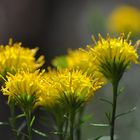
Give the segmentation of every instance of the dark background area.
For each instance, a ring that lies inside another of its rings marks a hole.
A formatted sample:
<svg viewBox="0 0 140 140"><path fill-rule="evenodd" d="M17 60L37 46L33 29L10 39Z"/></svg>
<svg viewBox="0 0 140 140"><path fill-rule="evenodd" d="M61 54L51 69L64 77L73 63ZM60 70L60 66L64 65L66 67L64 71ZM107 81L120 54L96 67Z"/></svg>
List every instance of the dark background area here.
<svg viewBox="0 0 140 140"><path fill-rule="evenodd" d="M45 67L49 66L53 58L58 55L66 54L68 48L76 48L84 46L90 43L92 34L96 35L99 32L103 34L106 32L103 26L103 20L105 20L113 8L119 5L124 4L135 6L138 8L140 7L140 0L106 0L102 1L92 0L0 0L0 44L6 44L11 36L14 41L19 41L23 43L23 46L33 48L37 46L40 48L38 55L42 54L45 55L46 62ZM118 121L117 126L116 133L120 133L119 134L118 140L139 140L140 136L140 109L139 111L140 104L139 97L140 91L139 87L140 81L139 83L140 76L139 71L140 69L135 65L124 77L122 81L122 85L126 86L127 95L125 94L120 98L118 109L121 111L137 105L138 110L134 113ZM105 89L100 90L94 98L92 103L87 107L86 113L92 112L94 114L94 118L92 121L98 122L105 121L103 113L109 107L102 107L105 105L95 100L99 96L106 96L111 98L108 94L108 87L103 88ZM83 140L91 140L87 139L99 133L109 134L107 129L100 130L100 133L98 128L94 128L88 125L88 122L83 128ZM5 100L2 95L0 98L0 121L6 121L9 115L9 110ZM11 140L11 135L6 127L0 126L0 140ZM44 140L43 138L39 138L35 136L34 140ZM103 19L99 19L98 15L102 15ZM53 137L48 138L51 140L56 139ZM36 124L39 128L42 127ZM48 131L48 129L46 130L43 128L44 131ZM97 20L101 22L97 22ZM93 23L89 21L93 21Z"/></svg>

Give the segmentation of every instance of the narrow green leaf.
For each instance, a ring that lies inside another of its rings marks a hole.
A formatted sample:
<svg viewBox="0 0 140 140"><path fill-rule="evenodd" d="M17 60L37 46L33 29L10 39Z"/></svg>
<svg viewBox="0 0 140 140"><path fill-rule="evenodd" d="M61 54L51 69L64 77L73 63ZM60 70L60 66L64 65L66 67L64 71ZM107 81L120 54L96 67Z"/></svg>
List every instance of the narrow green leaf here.
<svg viewBox="0 0 140 140"><path fill-rule="evenodd" d="M19 133L17 130L13 129L11 130L15 132L18 134L18 133L26 137L30 137L25 133L20 131Z"/></svg>
<svg viewBox="0 0 140 140"><path fill-rule="evenodd" d="M111 120L111 116L110 112L105 112L106 117L110 125Z"/></svg>
<svg viewBox="0 0 140 140"><path fill-rule="evenodd" d="M98 139L99 140L110 140L110 136L103 136ZM114 134L114 140L118 139L117 138L116 134L115 136Z"/></svg>
<svg viewBox="0 0 140 140"><path fill-rule="evenodd" d="M9 123L5 122L0 122L0 125L9 125Z"/></svg>
<svg viewBox="0 0 140 140"><path fill-rule="evenodd" d="M90 125L98 127L108 127L110 125L108 124L97 124L91 123Z"/></svg>
<svg viewBox="0 0 140 140"><path fill-rule="evenodd" d="M98 140L104 136L97 136L99 137L94 138L96 137L88 138L88 140Z"/></svg>
<svg viewBox="0 0 140 140"><path fill-rule="evenodd" d="M25 117L25 114L19 114L21 115L17 115L16 118L17 119L24 117Z"/></svg>
<svg viewBox="0 0 140 140"><path fill-rule="evenodd" d="M118 96L123 93L124 93L124 87L123 87L119 89L117 96Z"/></svg>
<svg viewBox="0 0 140 140"><path fill-rule="evenodd" d="M107 103L111 105L113 105L112 102L104 98L99 98L100 100Z"/></svg>
<svg viewBox="0 0 140 140"><path fill-rule="evenodd" d="M18 135L23 129L26 125L26 121L22 122L22 123L17 130Z"/></svg>
<svg viewBox="0 0 140 140"><path fill-rule="evenodd" d="M34 130L32 131L39 135L44 137L48 137L48 135L35 129L31 129Z"/></svg>
<svg viewBox="0 0 140 140"><path fill-rule="evenodd" d="M31 128L35 120L35 116L34 115L30 123L30 126Z"/></svg>
<svg viewBox="0 0 140 140"><path fill-rule="evenodd" d="M136 110L137 109L136 106L126 112L116 115L115 119L117 119L122 116L126 115Z"/></svg>
<svg viewBox="0 0 140 140"><path fill-rule="evenodd" d="M52 134L57 135L61 135L63 134L57 131L53 131L55 132L49 132Z"/></svg>
<svg viewBox="0 0 140 140"><path fill-rule="evenodd" d="M94 138L96 137L90 138L87 140L110 140L110 136L97 136L99 137ZM115 134L114 136L114 140L117 140L117 136Z"/></svg>
<svg viewBox="0 0 140 140"><path fill-rule="evenodd" d="M98 140L104 136L98 136L98 137L93 140Z"/></svg>

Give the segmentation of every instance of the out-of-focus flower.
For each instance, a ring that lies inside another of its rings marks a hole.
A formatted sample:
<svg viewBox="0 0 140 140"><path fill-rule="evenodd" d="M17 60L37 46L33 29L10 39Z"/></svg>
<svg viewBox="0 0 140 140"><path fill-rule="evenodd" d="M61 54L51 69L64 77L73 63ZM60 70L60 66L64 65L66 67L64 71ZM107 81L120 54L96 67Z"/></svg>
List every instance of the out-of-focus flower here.
<svg viewBox="0 0 140 140"><path fill-rule="evenodd" d="M81 49L72 50L68 50L68 54L64 56L60 56L55 58L53 61L53 66L57 67L59 69L69 68L70 69L76 69L74 70L78 69L84 73L86 72L89 75L94 75L95 77L95 74L98 78L100 76L101 78L101 76L98 72L97 74L96 68L95 64L94 66L88 54L85 50L80 48Z"/></svg>
<svg viewBox="0 0 140 140"><path fill-rule="evenodd" d="M99 36L99 40L95 46L93 47L89 45L88 48L88 52L90 56L91 62L92 60L97 67L99 71L109 80L113 82L115 80L119 81L121 78L125 70L130 66L131 62L138 63L138 55L136 49L130 44L132 43L127 40L129 39L124 39L124 35L122 34L120 37L116 38L110 38L109 34L105 40L100 34Z"/></svg>
<svg viewBox="0 0 140 140"><path fill-rule="evenodd" d="M48 103L50 106L50 103L57 103L62 104L63 107L69 107L78 108L82 104L87 102L93 95L96 90L102 87L103 83L102 79L96 78L93 81L93 77L87 76L87 74L79 70L75 70L63 69L64 70L60 70L48 73L46 75L44 78L44 82L43 82L46 86L46 92L42 92L45 94L43 95L42 96L42 103L47 105Z"/></svg>
<svg viewBox="0 0 140 140"><path fill-rule="evenodd" d="M52 65L57 68L60 69L67 68L68 66L67 62L68 64L66 57L66 55L61 55L63 56L58 56L53 59L52 61Z"/></svg>
<svg viewBox="0 0 140 140"><path fill-rule="evenodd" d="M42 56L39 57L37 61L35 57L38 48L32 49L22 47L22 44L20 43L15 43L13 44L11 39L10 38L9 44L4 46L5 45L1 45L0 48L0 74L4 76L5 78L6 73L9 72L13 74L14 74L20 70L27 70L32 72L41 67L44 63L44 57Z"/></svg>
<svg viewBox="0 0 140 140"><path fill-rule="evenodd" d="M83 51L81 51L78 49L76 50L70 50L68 51L68 55L66 57L69 69L70 68L71 68L77 69L78 68L84 72L87 72L88 71L90 66L91 66L91 62L89 61L89 57L87 53Z"/></svg>
<svg viewBox="0 0 140 140"><path fill-rule="evenodd" d="M24 110L27 108L31 108L32 109L38 105L40 94L42 94L43 89L42 84L41 77L43 73L44 72L40 73L39 74L39 70L32 73L31 73L27 71L21 71L13 75L9 73L7 76L7 82L6 80L5 84L2 89L3 95L7 95L8 97L8 102L13 101L20 106L21 109Z"/></svg>
<svg viewBox="0 0 140 140"><path fill-rule="evenodd" d="M124 32L131 32L137 34L135 33L140 33L140 10L134 7L128 6L121 6L119 7L118 7L114 10L113 11L109 17L107 21L107 24L108 28L111 32L115 32L119 33Z"/></svg>
<svg viewBox="0 0 140 140"><path fill-rule="evenodd" d="M57 67L58 68L64 68L79 69L83 71L83 72L87 71L90 65L89 57L87 53L83 51L78 50L80 49L72 50L69 49L68 52L68 54L64 56L60 56L55 58L52 62L53 66Z"/></svg>

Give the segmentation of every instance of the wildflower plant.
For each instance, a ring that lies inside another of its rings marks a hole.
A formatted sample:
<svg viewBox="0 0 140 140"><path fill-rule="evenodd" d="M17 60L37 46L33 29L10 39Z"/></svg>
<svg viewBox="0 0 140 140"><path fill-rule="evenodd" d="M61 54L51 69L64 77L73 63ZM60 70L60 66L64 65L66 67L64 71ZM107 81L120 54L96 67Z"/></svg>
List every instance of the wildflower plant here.
<svg viewBox="0 0 140 140"><path fill-rule="evenodd" d="M128 39L125 39L123 33L120 37L116 38L110 38L110 37L108 34L106 39L102 38L100 34L99 36L99 40L97 43L94 47L88 46L89 51L88 52L91 57L90 57L91 59L97 67L98 71L102 73L106 78L107 79L112 82L119 81L122 77L122 76L125 71L125 70L129 68L131 63L138 63L138 56L137 51Z"/></svg>
<svg viewBox="0 0 140 140"><path fill-rule="evenodd" d="M52 109L55 111L61 110L58 112L63 112L61 117L62 117L64 121L61 122L64 124L60 125L62 127L57 130L61 131L61 139L64 139L66 134L66 138L73 140L74 138L76 120L77 114L82 107L90 100L96 90L102 87L103 83L104 82L97 78L96 77L93 81L93 77L91 77L79 70L68 69L64 69L62 70L54 71L53 74L51 72L51 76L48 74L44 77L45 79L43 83L46 84L46 90L50 86L47 86L51 84L52 90L47 90L45 93L42 98L43 103L46 107L52 105ZM50 104L50 99L54 99L52 100L51 101L52 103ZM69 131L69 133L67 136L67 131ZM48 79L49 75L50 77L48 81ZM53 98L49 98L52 97L53 95ZM55 113L56 115L58 114L56 113ZM64 127L66 128L61 128ZM57 110L56 108L57 106ZM64 117L65 115L65 119Z"/></svg>
<svg viewBox="0 0 140 140"><path fill-rule="evenodd" d="M7 75L7 81L5 82L5 86L3 86L2 90L4 95L8 96L8 103L12 102L13 103L21 109L24 114L26 118L28 131L28 139L31 140L32 138L32 124L30 123L34 123L31 121L34 121L34 117L32 117L32 113L34 109L38 106L39 100L40 95L43 90L42 89L41 79L42 73L39 73L39 71L36 71L33 73L22 71L20 71L14 75L10 74Z"/></svg>
<svg viewBox="0 0 140 140"><path fill-rule="evenodd" d="M80 49L72 50L69 49L68 52L68 54L64 56L60 56L55 58L52 62L53 66L54 66L58 69L62 69L66 68L75 70L79 70L83 73L86 73L86 75L91 77L93 81L95 80L96 82L97 78L101 83L102 80L102 86L106 84L106 80L103 75L96 70L97 68L95 64L94 66L90 58L90 57L86 51L84 49L84 51ZM81 140L81 122L83 122L83 118L87 116L84 116L85 105L79 109L78 113L77 114L78 118L77 116L77 123L78 121L77 126L78 126L76 131L77 139L77 140ZM98 81L97 84L99 84ZM64 66L66 67L63 67Z"/></svg>
<svg viewBox="0 0 140 140"><path fill-rule="evenodd" d="M110 127L110 132L111 140L115 139L114 138L115 119L117 118L116 115L117 100L118 94L118 86L121 79L124 73L131 65L131 63L135 63L138 64L138 56L136 46L133 46L129 40L129 34L126 40L124 34L121 34L121 36L117 38L111 38L108 34L106 39L104 38L99 34L99 41L97 42L95 42L95 46L92 46L88 45L87 50L88 55L89 53L90 58L94 65L96 65L97 69L97 71L101 73L109 82L111 82L113 89L113 102L111 103L112 105L112 114L111 116L107 116L109 120Z"/></svg>
<svg viewBox="0 0 140 140"><path fill-rule="evenodd" d="M27 73L36 71L36 69L40 68L44 63L44 56L41 56L36 60L35 56L38 49L38 48L33 49L25 48L21 45L23 44L19 42L14 44L12 39L10 39L8 44L6 45L0 45L0 69L1 81L4 86L6 81L7 84L7 78L11 79L13 81L12 76L13 74L13 76L21 71L22 71L22 73L27 72L29 72ZM16 87L12 87L15 83L10 87L11 89L8 95L8 89L7 92L3 90L4 94L6 94L9 96L9 105L11 113L10 121L11 129L16 133L14 133L16 138L18 139L18 136L16 132L14 131L17 129L16 126L16 120L15 109L15 105L18 103L13 100L14 98L19 96L11 96L14 95L18 92L14 93L14 89ZM22 99L26 98L24 95L24 93L22 93L22 98L20 95L20 100L22 104L21 98ZM17 83L19 77L21 81L21 79L20 75L17 79ZM6 75L8 74L9 76ZM19 85L14 85L17 86ZM13 91L11 91L12 89ZM11 75L11 78L10 77Z"/></svg>
<svg viewBox="0 0 140 140"><path fill-rule="evenodd" d="M112 38L108 35L104 39L99 33L99 40L96 42L93 36L92 38L96 44L88 45L86 49L69 50L67 55L59 57L53 60L53 65L56 68L49 68L48 71L41 71L40 68L44 63L44 58L45 57L41 56L36 60L35 56L38 49L31 49L22 47L22 43L13 43L11 39L8 45L5 46L1 45L0 48L0 74L4 81L3 82L2 89L3 95L8 97L8 104L11 111L11 115L9 123L14 134L16 140L24 139L24 137L29 140L32 140L32 133L33 131L38 134L46 137L47 135L37 130L33 129L33 124L35 120L35 115L32 114L37 107L41 107L51 114L54 121L55 127L54 125L55 130L54 134L58 135L60 140L81 140L81 126L83 114L83 110L94 95L96 91L106 84L110 82L113 88L113 97L112 102L108 100L104 100L112 105L112 112L106 114L109 123L110 129L110 136L111 140L114 140L115 120L122 115L128 113L117 114L116 111L117 105L117 101L119 93L118 89L119 83L124 74L124 72L130 68L132 63L139 64L138 57L137 48L139 44L139 40L134 46L129 39L129 33L126 39L124 34L122 34L117 38ZM16 125L17 118L24 117L26 123L24 127L27 131L27 135L22 131L23 127L21 123L20 129ZM15 107L19 107L23 114L17 115L15 112ZM105 126L109 125L103 124ZM133 110L128 111L132 112ZM100 137L96 138L99 139Z"/></svg>
<svg viewBox="0 0 140 140"><path fill-rule="evenodd" d="M0 74L4 77L6 77L7 72L14 74L19 71L22 70L26 71L27 70L31 72L32 72L41 67L44 63L44 56L41 56L36 60L35 56L37 51L38 51L38 48L31 49L27 48L24 48L20 42L14 44L11 38L8 45L0 45Z"/></svg>

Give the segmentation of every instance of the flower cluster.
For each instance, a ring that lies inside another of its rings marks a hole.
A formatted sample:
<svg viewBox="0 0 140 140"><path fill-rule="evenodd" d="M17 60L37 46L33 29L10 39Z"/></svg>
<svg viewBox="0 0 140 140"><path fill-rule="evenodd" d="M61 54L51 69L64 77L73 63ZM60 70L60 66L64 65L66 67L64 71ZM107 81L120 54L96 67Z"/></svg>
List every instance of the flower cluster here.
<svg viewBox="0 0 140 140"><path fill-rule="evenodd" d="M14 43L13 44L12 39L10 39L9 44L4 46L5 45L0 45L0 74L5 77L8 71L9 72L15 74L17 72L21 70L27 70L31 72L35 71L37 69L43 65L44 63L44 57L42 56L39 57L37 61L35 57L38 48L32 49L22 47L22 44L20 43Z"/></svg>
<svg viewBox="0 0 140 140"><path fill-rule="evenodd" d="M44 82L45 90L46 90L42 96L42 102L48 104L48 105L59 102L60 104L64 103L65 106L73 106L73 107L77 104L79 105L86 102L92 97L94 92L103 85L104 82L100 79L98 78L94 78L79 70L75 70L65 69L51 72L53 71L48 72L44 77Z"/></svg>
<svg viewBox="0 0 140 140"><path fill-rule="evenodd" d="M13 100L23 109L27 108L27 106L28 106L33 109L39 104L39 98L42 93L42 83L41 79L43 72L41 73L38 72L40 71L36 71L32 73L31 73L28 71L21 71L13 75L9 73L7 76L7 81L5 82L5 86L2 88L3 94L8 96L8 99L10 103L12 99Z"/></svg>
<svg viewBox="0 0 140 140"><path fill-rule="evenodd" d="M86 49L69 50L67 55L58 57L53 61L53 65L57 67L46 70L41 71L40 68L44 62L44 57L40 56L36 61L35 56L37 51L36 47L35 49L23 48L20 43L12 43L12 39L7 46L0 45L0 71L1 77L5 80L3 84L2 89L3 95L8 96L8 103L10 107L12 113L10 123L12 130L16 130L15 122L17 118L14 114L14 109L17 105L21 109L24 115L25 115L28 135L26 137L30 140L32 139L32 126L35 119L35 116L32 117L32 113L36 107L41 107L48 111L49 110L53 116L55 124L57 128L58 133L61 140L74 140L75 136L74 135L77 131L77 136L79 140L80 138L81 115L84 108L94 95L94 93L108 82L111 82L113 87L113 102L108 101L112 106L112 115L107 116L109 121L110 128L111 140L113 140L114 136L114 128L116 116L115 117L118 92L118 88L119 82L122 77L124 73L131 65L132 62L138 64L138 57L137 48L139 41L134 45L132 45L127 36L126 40L124 34L122 34L117 38L112 38L108 35L104 39L99 33L99 40L95 41L95 45L87 45ZM20 133L16 133L16 137L20 140L19 134ZM43 134L40 131L39 134Z"/></svg>
<svg viewBox="0 0 140 140"><path fill-rule="evenodd" d="M137 50L131 44L131 42L124 38L124 37L123 33L120 37L116 38L110 38L110 36L107 36L107 39L105 39L99 35L99 40L95 46L93 47L89 45L88 48L88 53L90 56L91 61L96 65L98 71L102 73L107 79L111 81L115 79L116 80L120 80L125 70L130 66L131 62L138 63L138 57Z"/></svg>

